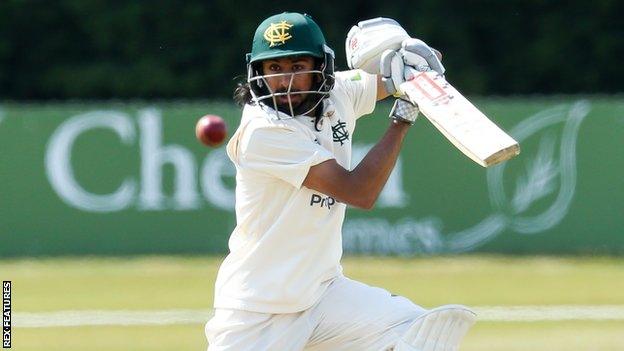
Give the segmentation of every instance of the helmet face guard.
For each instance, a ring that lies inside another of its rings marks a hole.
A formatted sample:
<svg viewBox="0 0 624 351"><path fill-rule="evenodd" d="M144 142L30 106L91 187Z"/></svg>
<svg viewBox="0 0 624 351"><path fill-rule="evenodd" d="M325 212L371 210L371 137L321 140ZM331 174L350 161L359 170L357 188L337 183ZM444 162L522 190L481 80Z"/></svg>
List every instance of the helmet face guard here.
<svg viewBox="0 0 624 351"><path fill-rule="evenodd" d="M321 61L316 58L316 62L317 69L300 72L271 74L267 75L261 74L258 64L249 62L247 64L247 72L248 70L247 82L249 83L253 102L262 105L273 108L279 118L277 111L283 112L293 118L299 115L306 115L312 112L321 104L322 100L329 97L329 94L335 83L334 70L334 53L328 46L324 45L324 59ZM292 86L295 76L304 74L314 74L313 85L310 90L300 91L293 91ZM278 92L272 90L269 85L267 80L272 78L285 77L289 77L289 84L287 90ZM294 95L301 95L305 97L295 108L290 97ZM277 97L286 96L289 104L286 106L277 104Z"/></svg>

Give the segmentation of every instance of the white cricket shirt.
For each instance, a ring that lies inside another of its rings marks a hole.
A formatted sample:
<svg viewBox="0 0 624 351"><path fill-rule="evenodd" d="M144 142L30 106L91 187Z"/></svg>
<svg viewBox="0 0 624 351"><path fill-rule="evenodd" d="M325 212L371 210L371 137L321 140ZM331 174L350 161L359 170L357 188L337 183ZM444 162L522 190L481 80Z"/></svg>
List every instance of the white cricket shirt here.
<svg viewBox="0 0 624 351"><path fill-rule="evenodd" d="M336 83L328 99L323 100L323 117L317 132L314 126L314 118L306 116L291 118L281 113L282 119L277 119L275 110L255 105L246 105L238 128L228 143L226 152L236 167L236 211L237 225L229 240L230 252L219 269L215 290L215 308L237 309L265 313L290 313L305 310L317 301L333 278L341 273L342 238L341 233L346 205L326 195L302 186L310 167L333 158L346 169L351 169L351 142L357 118L373 111L376 103L376 76L357 70L336 73Z"/></svg>

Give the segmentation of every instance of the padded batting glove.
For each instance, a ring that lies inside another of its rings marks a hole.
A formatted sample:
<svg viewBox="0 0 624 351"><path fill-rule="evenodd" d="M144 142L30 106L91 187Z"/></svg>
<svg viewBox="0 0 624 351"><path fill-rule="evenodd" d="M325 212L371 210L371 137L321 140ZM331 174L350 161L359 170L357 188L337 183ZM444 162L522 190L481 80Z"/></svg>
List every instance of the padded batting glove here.
<svg viewBox="0 0 624 351"><path fill-rule="evenodd" d="M402 96L400 85L413 77L413 71L427 71L432 70L443 76L445 69L435 51L421 40L414 38L410 38L403 41L401 49L397 50L388 49L383 52L380 57L380 72L386 92L396 97Z"/></svg>

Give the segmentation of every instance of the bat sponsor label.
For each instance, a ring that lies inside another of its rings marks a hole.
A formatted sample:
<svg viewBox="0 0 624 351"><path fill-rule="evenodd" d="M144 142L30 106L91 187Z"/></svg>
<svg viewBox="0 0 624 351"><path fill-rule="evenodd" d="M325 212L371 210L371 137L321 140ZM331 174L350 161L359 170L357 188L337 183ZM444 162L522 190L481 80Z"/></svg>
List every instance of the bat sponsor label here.
<svg viewBox="0 0 624 351"><path fill-rule="evenodd" d="M449 94L433 79L427 74L423 72L417 75L410 81L413 86L418 89L418 90L423 97L430 101L438 104L443 103L447 103L449 100Z"/></svg>

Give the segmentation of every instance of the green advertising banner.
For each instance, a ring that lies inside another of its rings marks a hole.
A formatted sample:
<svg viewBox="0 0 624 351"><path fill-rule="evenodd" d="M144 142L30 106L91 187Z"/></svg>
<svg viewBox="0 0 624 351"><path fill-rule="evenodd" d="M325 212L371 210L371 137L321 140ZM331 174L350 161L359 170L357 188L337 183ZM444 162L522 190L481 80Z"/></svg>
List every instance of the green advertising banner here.
<svg viewBox="0 0 624 351"><path fill-rule="evenodd" d="M35 255L118 255L152 253L226 253L227 239L234 226L234 169L222 148L209 149L196 142L194 135L195 121L204 114L216 114L225 118L231 131L237 127L240 111L230 102L108 103L0 104L0 257ZM522 151L517 158L486 170L465 157L423 118L419 119L409 134L396 167L372 212L349 208L343 231L344 251L355 254L408 255L478 251L504 253L595 253L624 254L624 100L613 98L524 98L520 99L475 99L476 105L520 142ZM386 129L389 104L383 102L372 115L361 119L353 137L355 165Z"/></svg>

